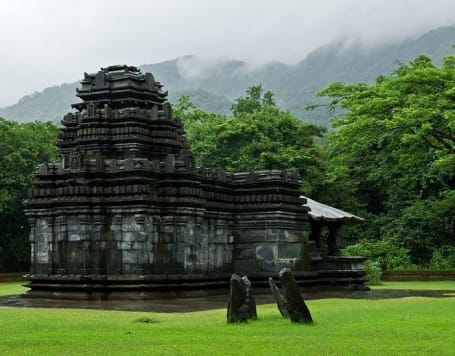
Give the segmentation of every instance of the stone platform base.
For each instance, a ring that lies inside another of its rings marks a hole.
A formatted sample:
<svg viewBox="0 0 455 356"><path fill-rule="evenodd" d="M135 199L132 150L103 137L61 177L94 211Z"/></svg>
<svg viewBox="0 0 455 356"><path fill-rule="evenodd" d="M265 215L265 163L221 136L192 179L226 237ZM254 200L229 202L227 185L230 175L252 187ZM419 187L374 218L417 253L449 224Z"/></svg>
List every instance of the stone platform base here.
<svg viewBox="0 0 455 356"><path fill-rule="evenodd" d="M26 298L56 299L65 300L144 300L203 297L228 293L231 274L225 273L215 273L208 275L199 274L189 275L174 274L167 275L25 275L24 279L29 281L29 291L22 296ZM369 290L365 283L365 271L363 267L363 258L351 257L328 257L314 259L312 263L313 270L306 272L294 272L294 276L299 286L303 292ZM279 285L278 271L274 272L264 272L247 274L255 294L269 293L268 278L273 277Z"/></svg>
<svg viewBox="0 0 455 356"><path fill-rule="evenodd" d="M202 297L227 293L229 288L230 274L216 274L209 277L201 275L83 275L27 275L23 277L30 282L27 286L31 289L22 296L26 298L31 298L81 300L140 300Z"/></svg>

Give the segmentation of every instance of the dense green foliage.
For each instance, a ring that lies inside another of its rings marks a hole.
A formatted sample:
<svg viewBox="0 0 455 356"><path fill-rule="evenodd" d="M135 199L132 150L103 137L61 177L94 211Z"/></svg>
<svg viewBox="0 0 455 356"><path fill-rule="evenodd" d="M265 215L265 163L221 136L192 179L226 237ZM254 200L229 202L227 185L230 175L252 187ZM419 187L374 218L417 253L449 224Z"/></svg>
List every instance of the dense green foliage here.
<svg viewBox="0 0 455 356"><path fill-rule="evenodd" d="M225 117L219 114L202 110L192 102L188 96L182 96L173 107L175 114L181 118L185 126L186 137L198 164L213 167L217 167L220 158L217 155L217 138L215 134L216 128L225 122Z"/></svg>
<svg viewBox="0 0 455 356"><path fill-rule="evenodd" d="M235 170L282 168L298 172L304 179L304 193L367 218L367 225L344 227L342 240L345 246L350 245L344 253L367 255L373 265L383 269L414 268L419 265L431 268L453 268L455 259L454 239L455 233L455 136L455 94L455 59L447 56L440 67L435 66L427 56L420 56L406 65L401 65L390 77L380 76L374 84L343 84L336 81L319 94L329 98L328 108L336 113L333 122L334 128L318 146L314 138L323 134L322 128L301 122L288 111L281 110L276 104L272 92L265 92L260 85L249 88L245 96L237 99L232 107L232 117L228 118L201 110L189 102L188 98L182 98L176 108L186 125L188 139L200 164Z"/></svg>
<svg viewBox="0 0 455 356"><path fill-rule="evenodd" d="M318 191L324 170L322 150L317 146L315 138L323 135L324 128L301 121L290 112L281 110L274 101L273 93L263 90L262 85L249 87L245 96L236 99L232 107L232 116L227 119L214 113L209 113L199 109L188 101L188 97L183 97L175 107L176 112L184 121L187 133L187 138L195 154L198 164L217 167L222 167L230 171L244 171L266 169L286 169L291 172L298 172L304 181L304 192L314 194Z"/></svg>
<svg viewBox="0 0 455 356"><path fill-rule="evenodd" d="M373 85L333 83L319 95L331 97L330 109L343 108L343 114L336 115L332 123L336 129L327 137L326 148L329 159L327 181L332 201L367 217L369 221L362 239L373 241L386 241L397 247L408 249L412 264L430 264L434 253L452 254L455 235L455 58L451 56L445 58L441 67L435 67L429 57L419 56L407 65L402 65L389 77L380 76ZM384 262L383 267L391 268L397 267L391 262Z"/></svg>
<svg viewBox="0 0 455 356"><path fill-rule="evenodd" d="M245 95L235 100L228 117L201 109L186 96L180 98L174 108L185 124L186 135L199 165L224 168L231 171L244 171L266 169L286 169L300 174L303 181L302 191L307 195L366 218L368 222L361 226L347 226L342 229L342 239L346 253L367 255L372 265L385 269L414 268L421 266L438 269L455 267L455 89L455 57L447 56L438 67L427 56L419 56L408 64L399 66L391 76L379 76L373 84L358 83L354 84L333 83L320 93L333 113L333 130L323 137L325 130L319 126L303 122L290 112L279 108L272 92L264 90L261 85L249 87ZM0 270L20 270L26 267L28 259L27 226L23 211L23 204L34 167L39 163L55 158L56 126L50 123L20 124L0 119Z"/></svg>
<svg viewBox="0 0 455 356"><path fill-rule="evenodd" d="M39 163L54 159L56 154L55 142L57 135L57 129L55 125L49 122L47 123L37 122L22 124L0 118L0 271L22 271L27 270L29 263L28 225L24 213L23 201L26 197L28 189L32 179L32 172Z"/></svg>
<svg viewBox="0 0 455 356"><path fill-rule="evenodd" d="M119 311L77 309L7 308L0 309L0 327L2 334L0 341L0 355L90 355L94 354L127 355L236 355L240 354L263 355L402 355L406 354L425 355L452 355L455 348L453 333L455 326L454 292L453 283L420 283L386 283L371 294L371 299L331 299L308 300L307 304L315 321L313 325L292 324L289 320L282 318L274 304L258 305L258 320L239 324L226 324L226 309L187 313L166 313ZM427 289L447 290L438 294L440 298L414 296L377 299L377 295L388 295L384 289L409 288L409 285Z"/></svg>

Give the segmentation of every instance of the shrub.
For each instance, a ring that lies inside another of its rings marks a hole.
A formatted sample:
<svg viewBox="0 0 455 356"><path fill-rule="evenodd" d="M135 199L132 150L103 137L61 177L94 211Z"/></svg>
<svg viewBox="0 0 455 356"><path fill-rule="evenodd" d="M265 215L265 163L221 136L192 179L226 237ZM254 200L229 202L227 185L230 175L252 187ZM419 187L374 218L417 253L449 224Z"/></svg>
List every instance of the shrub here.
<svg viewBox="0 0 455 356"><path fill-rule="evenodd" d="M382 270L397 270L414 268L410 260L409 251L405 248L397 246L391 241L387 239L374 242L363 240L356 244L345 247L342 251L342 255L357 255L366 257L371 263L377 265Z"/></svg>
<svg viewBox="0 0 455 356"><path fill-rule="evenodd" d="M375 263L368 260L366 262L365 260L365 265L367 284L370 285L378 285L382 284L381 278L382 274L382 271L380 266L376 263Z"/></svg>
<svg viewBox="0 0 455 356"><path fill-rule="evenodd" d="M455 269L455 247L451 246L442 246L444 247L437 248L433 250L433 254L431 259L429 268L434 270Z"/></svg>

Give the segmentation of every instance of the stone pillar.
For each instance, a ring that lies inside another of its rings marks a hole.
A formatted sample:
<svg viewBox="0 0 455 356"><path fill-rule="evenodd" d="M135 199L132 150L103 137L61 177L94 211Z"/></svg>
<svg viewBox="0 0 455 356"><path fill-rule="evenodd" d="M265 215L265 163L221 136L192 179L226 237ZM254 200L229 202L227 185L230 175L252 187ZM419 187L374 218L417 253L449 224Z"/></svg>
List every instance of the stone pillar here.
<svg viewBox="0 0 455 356"><path fill-rule="evenodd" d="M329 231L327 243L328 243L328 255L331 256L336 256L340 255L339 246L339 240L338 242L337 234L342 225L340 224L342 223L332 223L328 225L328 227Z"/></svg>
<svg viewBox="0 0 455 356"><path fill-rule="evenodd" d="M110 246L106 252L108 255L106 259L110 262L106 265L106 274L117 275L121 274L123 270L122 266L123 264L121 245L122 237L122 229L123 217L118 210L110 212L112 217L110 227L110 231L112 238L109 244Z"/></svg>
<svg viewBox="0 0 455 356"><path fill-rule="evenodd" d="M320 223L313 221L311 221L310 226L311 226L311 230L310 239L315 242L316 250L316 252L320 254L321 250L321 234L322 226Z"/></svg>
<svg viewBox="0 0 455 356"><path fill-rule="evenodd" d="M37 261L36 256L36 252L37 248L36 243L36 219L29 216L27 218L30 228L29 240L30 244L31 256L30 255L31 260L31 264L29 274L34 274L38 273L37 270L36 265Z"/></svg>
<svg viewBox="0 0 455 356"><path fill-rule="evenodd" d="M67 275L66 260L66 249L67 227L67 216L61 212L56 218L56 224L54 228L56 234L55 239L56 237L56 248L55 255L58 255L56 269L56 274L61 275Z"/></svg>
<svg viewBox="0 0 455 356"><path fill-rule="evenodd" d="M35 219L35 223L34 230L32 240L32 253L35 257L33 259L35 267L35 273L42 274L52 274L52 225L49 217L38 217Z"/></svg>

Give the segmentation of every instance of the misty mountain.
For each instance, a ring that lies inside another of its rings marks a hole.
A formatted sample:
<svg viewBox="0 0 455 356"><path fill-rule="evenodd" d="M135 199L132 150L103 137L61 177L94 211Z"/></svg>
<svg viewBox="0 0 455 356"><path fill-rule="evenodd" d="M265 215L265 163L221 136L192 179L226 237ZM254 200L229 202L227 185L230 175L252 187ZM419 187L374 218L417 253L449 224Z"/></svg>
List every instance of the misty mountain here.
<svg viewBox="0 0 455 356"><path fill-rule="evenodd" d="M299 63L291 65L275 62L256 67L242 61L229 59L217 60L207 60L192 56L186 56L172 60L154 64L145 64L140 66L142 71L151 73L164 85L164 89L169 91L169 100L174 103L181 95L189 95L194 103L206 110L227 114L234 99L243 95L248 87L261 83L264 89L273 91L277 102L281 107L292 110L298 116L306 120L326 124L329 116L324 109L308 112L304 111L304 106L322 100L315 97L315 93L334 81L351 82L371 82L380 74L390 75L399 63L405 63L422 53L432 57L437 64L443 56L453 53L452 47L455 43L455 27L445 27L433 30L415 39L369 47L363 44L340 41L334 42L315 50ZM71 83L52 87L21 98L17 104L0 109L0 117L23 122L37 120L48 120L59 121L66 112L70 111L70 104L79 101L74 92L79 83Z"/></svg>

